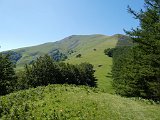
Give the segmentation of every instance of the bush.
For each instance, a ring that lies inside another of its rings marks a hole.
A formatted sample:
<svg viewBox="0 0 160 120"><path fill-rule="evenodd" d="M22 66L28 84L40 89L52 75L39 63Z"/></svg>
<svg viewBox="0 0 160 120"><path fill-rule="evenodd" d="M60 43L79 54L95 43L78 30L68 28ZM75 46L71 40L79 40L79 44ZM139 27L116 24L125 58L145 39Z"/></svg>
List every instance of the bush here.
<svg viewBox="0 0 160 120"><path fill-rule="evenodd" d="M76 58L80 58L82 55L81 54L77 54L76 57Z"/></svg>
<svg viewBox="0 0 160 120"><path fill-rule="evenodd" d="M117 49L115 48L109 48L104 50L105 55L110 56L108 57L113 57L113 52Z"/></svg>
<svg viewBox="0 0 160 120"><path fill-rule="evenodd" d="M20 76L19 77L18 89L23 89L31 87L44 86L48 85L49 84L72 84L81 85L85 85L93 87L97 86L96 85L96 81L97 81L94 75L93 65L92 65L88 63L83 63L79 65L74 65L66 63L60 62L54 62L52 58L47 55L46 55L43 57L37 58L37 60L29 66L30 65L26 65L25 67L24 74Z"/></svg>

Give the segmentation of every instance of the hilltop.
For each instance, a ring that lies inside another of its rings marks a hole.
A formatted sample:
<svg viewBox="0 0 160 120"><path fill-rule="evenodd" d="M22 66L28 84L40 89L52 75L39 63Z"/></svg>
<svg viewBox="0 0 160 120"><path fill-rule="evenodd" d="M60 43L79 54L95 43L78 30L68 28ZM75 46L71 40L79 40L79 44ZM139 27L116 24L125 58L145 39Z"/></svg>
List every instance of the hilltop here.
<svg viewBox="0 0 160 120"><path fill-rule="evenodd" d="M36 58L45 54L49 54L54 57L59 54L64 54L68 57L73 56L72 52L74 55L80 53L84 53L88 50L94 48L99 48L103 49L103 46L108 46L113 47L115 46L117 41L121 39L124 35L118 35L108 36L99 34L96 34L92 35L72 35L61 40L54 42L50 42L42 44L35 46L28 47L11 50L9 50L14 52L16 53L12 55L16 57L17 53L19 56L16 60L16 64L18 68L19 67L23 66L23 65L31 62L36 59ZM7 51L6 51L4 52L9 52ZM55 54L56 53L58 54Z"/></svg>
<svg viewBox="0 0 160 120"><path fill-rule="evenodd" d="M5 120L8 119L21 119L21 120L25 119L46 120L50 119L61 120L158 120L160 117L159 110L160 112L160 106L146 100L138 100L126 98L123 98L119 96L106 93L100 91L94 88L90 88L85 86L61 85L50 85L46 87L38 87L34 89L27 90L21 91L4 96L0 97L1 98L0 105L0 118Z"/></svg>

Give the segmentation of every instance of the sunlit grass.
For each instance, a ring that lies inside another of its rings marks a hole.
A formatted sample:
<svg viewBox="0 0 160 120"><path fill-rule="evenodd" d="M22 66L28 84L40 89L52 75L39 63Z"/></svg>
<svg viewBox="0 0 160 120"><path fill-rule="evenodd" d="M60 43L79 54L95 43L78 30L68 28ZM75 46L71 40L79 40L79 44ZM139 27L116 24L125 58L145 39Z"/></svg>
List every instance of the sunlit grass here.
<svg viewBox="0 0 160 120"><path fill-rule="evenodd" d="M43 120L47 119L68 120L158 120L160 117L159 110L160 112L160 105L152 105L148 102L137 100L137 101L127 98L122 98L122 97L102 92L96 89L83 86L61 85L50 85L46 87L39 87L35 89L26 90L11 94L6 96L0 97L1 101L0 102L0 116L2 120L13 119L28 119Z"/></svg>
<svg viewBox="0 0 160 120"><path fill-rule="evenodd" d="M104 54L104 49L109 48L115 47L116 43L117 43L117 39L111 37L111 38L106 37L102 42L93 46L90 45L90 47L84 46L82 46L88 49L83 49L83 48L79 51L75 53L70 57L69 56L69 60L65 61L74 64L78 64L82 62L88 62L94 65L95 73L95 75L98 80L97 85L98 83L98 87L106 92L110 93L114 93L114 89L113 89L111 84L112 80L110 73L111 73L112 59ZM77 53L78 54L80 54L83 56L80 58L76 58ZM99 66L100 64L100 68ZM95 49L97 50L94 50Z"/></svg>
<svg viewBox="0 0 160 120"><path fill-rule="evenodd" d="M105 77L111 75L107 74L111 72L112 59L104 55L104 49L109 48L115 47L117 43L118 37L114 36L110 36L100 35L96 34L98 35L77 35L71 36L59 42L53 43L42 44L42 45L15 50L16 52L20 52L24 53L22 55L23 57L18 61L16 70L20 70L24 68L22 67L27 63L35 58L34 54L39 55L44 55L46 52L46 54L50 51L54 49L59 49L64 53L71 49L72 50L75 52L68 56L68 60L64 61L74 64L79 64L83 62L88 62L94 65L94 69L96 70L95 75L98 80L97 85L98 83L98 87L106 92L110 93L114 93L114 91L111 84L112 80L110 77ZM82 57L80 58L76 58L77 53L78 54L82 54ZM101 65L101 67L97 67L100 65Z"/></svg>

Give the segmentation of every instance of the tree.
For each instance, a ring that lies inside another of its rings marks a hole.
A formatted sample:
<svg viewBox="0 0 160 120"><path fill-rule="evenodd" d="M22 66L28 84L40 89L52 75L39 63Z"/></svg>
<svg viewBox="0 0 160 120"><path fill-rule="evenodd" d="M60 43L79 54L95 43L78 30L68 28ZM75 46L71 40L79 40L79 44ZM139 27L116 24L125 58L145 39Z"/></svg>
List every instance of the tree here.
<svg viewBox="0 0 160 120"><path fill-rule="evenodd" d="M130 8L129 7L129 12L133 14L140 22L140 28L133 29L133 30L129 32L125 32L138 44L138 50L142 53L138 56L142 59L138 59L138 62L141 67L140 66L139 73L137 75L141 76L141 80L143 84L143 94L141 94L142 97L149 98L157 100L160 100L160 1L158 0L145 0L145 7L146 7L145 11L142 10L138 13L137 13Z"/></svg>
<svg viewBox="0 0 160 120"><path fill-rule="evenodd" d="M94 75L95 70L93 69L93 65L88 63L81 63L79 66L81 67L79 68L82 73L81 76L83 78L80 79L82 83L80 84L85 85L92 87L96 87L97 85L97 80Z"/></svg>
<svg viewBox="0 0 160 120"><path fill-rule="evenodd" d="M85 85L93 87L96 87L96 79L94 76L94 74L93 65L92 65L88 63L83 63L79 65L74 65L66 63L60 62L55 62L50 56L46 55L45 56L37 58L38 59L31 64L32 65L27 65L25 66L25 70L18 73L19 74L17 88L18 90L22 89L26 89L31 87L44 86L48 85L49 84L72 84L81 85ZM22 74L24 75L19 75Z"/></svg>
<svg viewBox="0 0 160 120"><path fill-rule="evenodd" d="M94 76L94 72L95 72L93 68L93 65L92 65L88 63L82 63L78 65L74 65L70 64L60 63L59 65L60 67L61 79L57 81L61 81L61 84L65 83L70 84L82 85L86 85L92 87L96 87L96 83L97 79Z"/></svg>
<svg viewBox="0 0 160 120"><path fill-rule="evenodd" d="M30 87L45 86L49 84L53 84L56 83L56 79L59 78L59 72L58 65L53 60L50 56L46 55L43 57L36 58L38 59L30 65L32 66L30 66L26 65L25 68L25 78L28 85Z"/></svg>
<svg viewBox="0 0 160 120"><path fill-rule="evenodd" d="M15 67L11 61L10 62L9 55L4 55L0 54L0 95L4 95L13 91L14 90L14 86L16 79L14 68Z"/></svg>
<svg viewBox="0 0 160 120"><path fill-rule="evenodd" d="M118 48L108 48L104 50L104 54L108 56L109 57L113 57L113 52Z"/></svg>
<svg viewBox="0 0 160 120"><path fill-rule="evenodd" d="M124 92L119 92L119 94L124 95L131 96L135 96L156 100L160 100L160 4L159 0L145 0L145 10L141 10L140 12L136 12L134 11L129 7L128 6L128 10L132 15L133 13L134 17L140 21L140 27L135 28L137 29L133 29L130 31L125 31L132 39L136 44L136 45L129 50L124 57L121 58L122 63L119 62L120 66L119 70L120 72L119 76L116 78L113 74L114 80L114 85L117 86L125 86L121 88L116 88L117 93L120 89ZM118 80L117 78L122 78ZM125 59L127 59L128 58L127 62ZM123 62L126 61L125 63ZM115 67L113 70L114 71Z"/></svg>
<svg viewBox="0 0 160 120"><path fill-rule="evenodd" d="M76 57L76 58L80 58L82 55L81 54L77 54Z"/></svg>

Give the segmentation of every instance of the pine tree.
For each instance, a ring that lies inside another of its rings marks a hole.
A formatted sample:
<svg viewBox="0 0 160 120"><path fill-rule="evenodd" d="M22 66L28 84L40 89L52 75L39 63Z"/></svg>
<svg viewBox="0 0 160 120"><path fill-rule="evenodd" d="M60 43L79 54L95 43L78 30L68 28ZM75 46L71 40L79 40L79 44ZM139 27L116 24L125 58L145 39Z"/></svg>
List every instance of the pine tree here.
<svg viewBox="0 0 160 120"><path fill-rule="evenodd" d="M120 57L115 59L113 67L113 75L114 81L113 83L115 87L117 93L122 94L120 95L139 97L148 98L146 99L160 100L160 4L159 0L145 0L145 10L140 10L142 11L138 12L133 11L129 6L128 8L129 12L134 15L134 17L140 21L140 26L135 29L133 29L130 31L125 31L132 39L135 44L130 50ZM118 61L120 60L121 62ZM118 73L117 75L115 74Z"/></svg>
<svg viewBox="0 0 160 120"><path fill-rule="evenodd" d="M15 67L11 61L10 62L9 55L4 55L0 54L0 95L4 95L13 91L14 90L14 86L16 79L14 68Z"/></svg>
<svg viewBox="0 0 160 120"><path fill-rule="evenodd" d="M137 75L138 77L139 75L139 84L138 84L140 88L138 89L142 88L140 94L143 97L151 99L160 100L160 1L158 0L145 0L145 11L142 10L138 13L137 13L130 8L129 7L129 12L135 16L135 18L139 19L140 23L140 27L135 29L131 29L133 30L129 32L128 31L126 32L133 40L137 45L137 52L139 51L141 52L137 58L138 59L133 59L137 62L135 63L141 67L135 68L140 70L139 71Z"/></svg>
<svg viewBox="0 0 160 120"><path fill-rule="evenodd" d="M31 66L26 65L25 68L25 78L24 78L27 83L28 86L30 87L45 86L49 84L53 84L56 83L56 79L61 77L57 76L59 75L59 71L58 66L53 60L50 56L46 55L45 56L37 58L37 60L31 64Z"/></svg>

